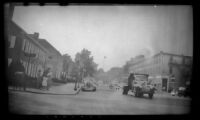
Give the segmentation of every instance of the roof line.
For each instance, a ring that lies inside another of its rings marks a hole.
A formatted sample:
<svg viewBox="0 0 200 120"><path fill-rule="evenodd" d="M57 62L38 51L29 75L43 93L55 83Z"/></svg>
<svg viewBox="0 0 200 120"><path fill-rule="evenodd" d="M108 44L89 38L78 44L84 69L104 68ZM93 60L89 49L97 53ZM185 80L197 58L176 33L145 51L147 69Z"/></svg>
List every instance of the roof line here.
<svg viewBox="0 0 200 120"><path fill-rule="evenodd" d="M61 56L62 56L60 52L52 45L45 39L37 39L40 41L44 41L49 44L49 45L53 50L54 48L54 52L55 51ZM42 45L43 46L45 47L46 46Z"/></svg>
<svg viewBox="0 0 200 120"><path fill-rule="evenodd" d="M23 33L26 33L24 35L29 38L36 44L45 52L49 52L44 48L43 47L43 46L39 44L35 39L34 41L34 37L33 39L29 34L26 34L28 33L24 30L12 20L10 20L10 22L20 29Z"/></svg>
<svg viewBox="0 0 200 120"><path fill-rule="evenodd" d="M158 53L153 56L154 57L160 54L169 55L182 57L186 57L191 58L192 56L181 55L169 53L161 51L161 52Z"/></svg>

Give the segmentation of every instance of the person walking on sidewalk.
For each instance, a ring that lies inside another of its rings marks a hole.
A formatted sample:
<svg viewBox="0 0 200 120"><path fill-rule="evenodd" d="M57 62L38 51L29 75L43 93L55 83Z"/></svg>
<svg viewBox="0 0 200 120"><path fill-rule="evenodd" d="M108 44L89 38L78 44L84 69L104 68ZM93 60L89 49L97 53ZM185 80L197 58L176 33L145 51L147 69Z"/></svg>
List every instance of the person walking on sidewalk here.
<svg viewBox="0 0 200 120"><path fill-rule="evenodd" d="M47 78L47 89L48 91L51 85L51 81L52 73L50 68L49 68L47 76L48 80Z"/></svg>
<svg viewBox="0 0 200 120"><path fill-rule="evenodd" d="M48 74L50 70L50 68L49 68L45 70L43 74L43 79L42 84L43 88L47 90L49 88L47 88Z"/></svg>
<svg viewBox="0 0 200 120"><path fill-rule="evenodd" d="M37 88L40 89L41 89L42 85L42 76L40 68L37 73Z"/></svg>

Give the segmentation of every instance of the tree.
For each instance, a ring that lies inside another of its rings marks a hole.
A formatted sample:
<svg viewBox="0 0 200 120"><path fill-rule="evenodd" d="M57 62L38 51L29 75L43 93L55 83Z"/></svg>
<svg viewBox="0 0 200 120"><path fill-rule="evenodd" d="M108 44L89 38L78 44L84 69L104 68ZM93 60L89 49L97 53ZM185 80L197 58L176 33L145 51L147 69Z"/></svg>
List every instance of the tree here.
<svg viewBox="0 0 200 120"><path fill-rule="evenodd" d="M80 72L84 72L84 77L86 77L88 75L93 76L94 74L97 70L97 64L93 61L93 57L89 55L91 55L91 52L86 49L83 49L81 52L76 54L75 58L75 62L78 66L78 68Z"/></svg>
<svg viewBox="0 0 200 120"><path fill-rule="evenodd" d="M98 71L98 73L104 73L104 72L103 68L99 68Z"/></svg>
<svg viewBox="0 0 200 120"><path fill-rule="evenodd" d="M64 54L63 57L63 71L67 73L68 73L71 71L69 70L71 66L73 63L72 59L70 58L72 57L67 54Z"/></svg>

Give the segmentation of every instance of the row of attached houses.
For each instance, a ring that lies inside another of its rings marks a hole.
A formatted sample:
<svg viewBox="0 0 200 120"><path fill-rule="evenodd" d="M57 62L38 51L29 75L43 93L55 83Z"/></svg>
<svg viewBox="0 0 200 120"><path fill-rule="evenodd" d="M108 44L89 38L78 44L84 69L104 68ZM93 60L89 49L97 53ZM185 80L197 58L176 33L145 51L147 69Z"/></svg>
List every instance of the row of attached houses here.
<svg viewBox="0 0 200 120"><path fill-rule="evenodd" d="M48 42L44 39L39 39L39 34L37 33L32 34L28 34L12 20L8 20L9 23L7 27L7 44L8 42L6 53L7 51L8 67L12 61L15 60L20 60L22 63L25 69L26 74L30 77L35 78L36 78L37 72L39 69L43 71L48 67L49 68L50 67L52 71L53 75L52 77L54 78L58 78L59 79L62 72L62 55ZM33 57L27 56L26 54L32 54L35 56Z"/></svg>

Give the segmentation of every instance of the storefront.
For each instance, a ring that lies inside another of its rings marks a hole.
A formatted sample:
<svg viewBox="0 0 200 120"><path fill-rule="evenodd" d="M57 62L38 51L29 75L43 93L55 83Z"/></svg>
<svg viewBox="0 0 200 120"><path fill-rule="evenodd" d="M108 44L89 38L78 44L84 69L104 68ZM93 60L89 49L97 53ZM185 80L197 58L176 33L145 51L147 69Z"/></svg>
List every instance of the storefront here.
<svg viewBox="0 0 200 120"><path fill-rule="evenodd" d="M170 83L169 85L169 83L170 79L169 81L170 77L167 75L152 75L150 76L149 77L150 81L151 80L158 92L164 91L167 92L169 88Z"/></svg>

